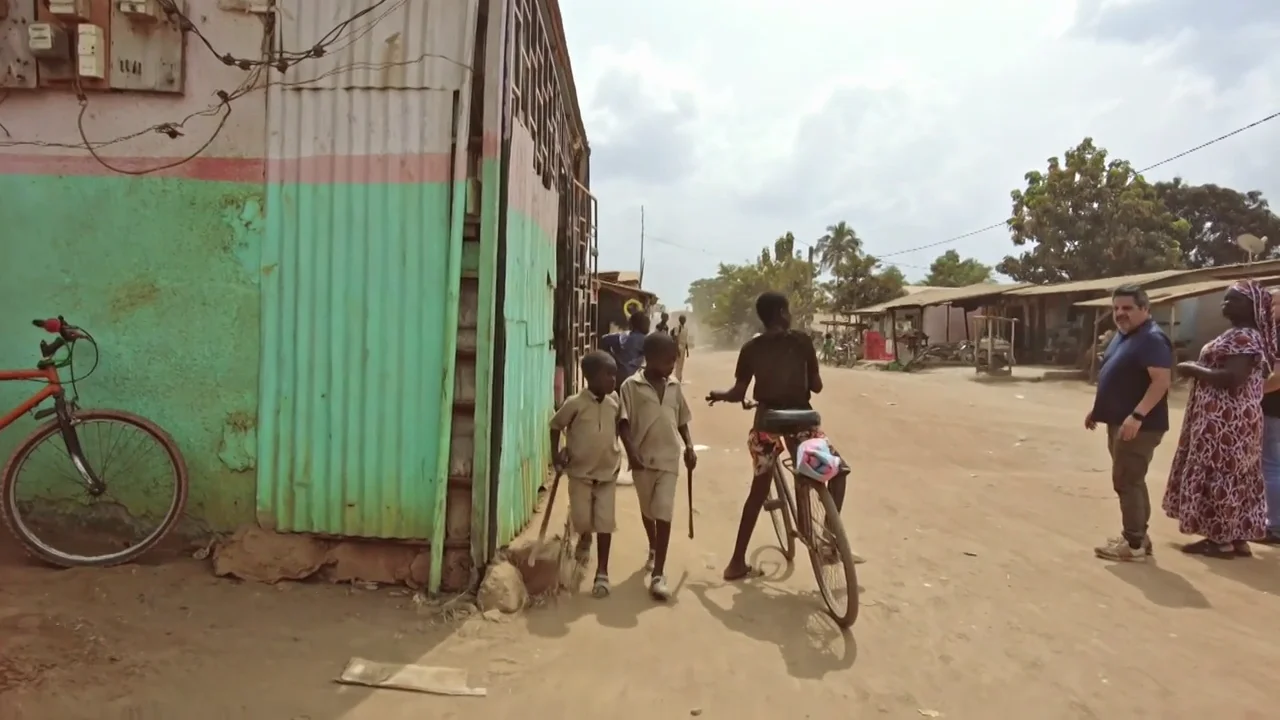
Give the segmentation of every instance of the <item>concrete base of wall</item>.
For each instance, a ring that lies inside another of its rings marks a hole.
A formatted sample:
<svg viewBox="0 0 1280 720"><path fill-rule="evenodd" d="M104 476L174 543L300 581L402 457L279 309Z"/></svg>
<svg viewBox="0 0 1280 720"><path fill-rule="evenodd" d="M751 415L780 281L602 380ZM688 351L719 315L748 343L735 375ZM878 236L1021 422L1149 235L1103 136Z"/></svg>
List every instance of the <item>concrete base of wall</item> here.
<svg viewBox="0 0 1280 720"><path fill-rule="evenodd" d="M276 533L249 524L240 528L231 536L217 543L212 553L214 575L274 584L283 580L319 580L337 583L374 583L384 585L402 585L415 589L426 588L430 571L430 553L427 546L375 541L334 540L299 534ZM447 592L462 592L474 586L471 576L458 577L446 572L441 589Z"/></svg>

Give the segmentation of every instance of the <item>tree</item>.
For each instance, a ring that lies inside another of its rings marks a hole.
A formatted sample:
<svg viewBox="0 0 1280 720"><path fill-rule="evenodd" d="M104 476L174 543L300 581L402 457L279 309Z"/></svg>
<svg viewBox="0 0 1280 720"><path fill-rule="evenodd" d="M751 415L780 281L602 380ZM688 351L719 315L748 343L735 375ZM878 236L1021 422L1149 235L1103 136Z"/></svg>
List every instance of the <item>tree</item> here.
<svg viewBox="0 0 1280 720"><path fill-rule="evenodd" d="M1182 255L1188 267L1199 268L1243 262L1249 259L1244 251L1235 242L1238 236L1248 233L1267 238L1266 249L1258 259L1280 257L1280 219L1270 209L1260 191L1243 192L1210 184L1189 186L1179 177L1170 182L1156 183L1155 190L1168 210L1189 225L1189 231L1181 246Z"/></svg>
<svg viewBox="0 0 1280 720"><path fill-rule="evenodd" d="M826 228L826 234L818 240L815 250L819 259L818 266L823 271L833 271L847 260L859 254L862 248L862 242L853 229L843 220Z"/></svg>
<svg viewBox="0 0 1280 720"><path fill-rule="evenodd" d="M715 277L696 280L690 286L687 302L702 323L720 335L722 341L735 342L744 328L755 328L759 325L755 310L755 300L761 293L771 290L781 292L789 298L794 323L798 327L807 327L819 307L822 295L817 282L818 268L798 251L793 233L788 232L776 240L772 247L763 248L756 262L748 264L720 264Z"/></svg>
<svg viewBox="0 0 1280 720"><path fill-rule="evenodd" d="M834 270L835 279L828 284L827 291L830 297L831 310L838 314L851 314L856 310L904 296L905 277L897 267L892 266L879 270L882 262L877 258L859 253L848 258Z"/></svg>
<svg viewBox="0 0 1280 720"><path fill-rule="evenodd" d="M1044 283L1089 279L1181 267L1181 249L1188 236L1188 223L1174 216L1161 202L1155 188L1133 169L1128 161L1107 159L1107 150L1095 146L1091 138L1085 138L1078 146L1067 151L1064 159L1049 158L1047 172L1031 171L1026 174L1026 190L1012 192L1012 216L1007 222L1015 247L1034 246L1016 257L1008 255L995 269L1017 281Z"/></svg>
<svg viewBox="0 0 1280 720"><path fill-rule="evenodd" d="M992 268L972 258L962 259L956 250L948 250L932 262L929 273L924 280L925 285L945 287L962 287L991 281Z"/></svg>

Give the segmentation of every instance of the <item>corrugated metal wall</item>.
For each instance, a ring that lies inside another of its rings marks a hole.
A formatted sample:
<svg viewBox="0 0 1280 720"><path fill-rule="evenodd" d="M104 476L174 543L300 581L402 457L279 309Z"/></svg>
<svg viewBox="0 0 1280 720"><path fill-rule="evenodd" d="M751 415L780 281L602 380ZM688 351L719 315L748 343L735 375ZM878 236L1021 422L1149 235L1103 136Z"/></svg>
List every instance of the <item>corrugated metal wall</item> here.
<svg viewBox="0 0 1280 720"><path fill-rule="evenodd" d="M263 252L262 360L259 445L258 522L276 530L351 536L431 540L433 586L439 583L448 470L448 448L455 402L455 375L467 144L455 149L455 137L468 138L470 75L477 1L416 0L387 3L352 24L355 39L319 60L291 69L268 90L268 231ZM375 0L279 0L284 48L304 48ZM467 414L475 408L463 404L454 409Z"/></svg>
<svg viewBox="0 0 1280 720"><path fill-rule="evenodd" d="M555 368L553 333L554 293L557 279L556 244L559 215L559 193L546 187L534 164L535 144L531 134L518 119L511 122L506 245L506 280L504 305L505 350L501 456L497 490L497 545L508 544L530 519L549 461L548 422L554 411L553 383Z"/></svg>

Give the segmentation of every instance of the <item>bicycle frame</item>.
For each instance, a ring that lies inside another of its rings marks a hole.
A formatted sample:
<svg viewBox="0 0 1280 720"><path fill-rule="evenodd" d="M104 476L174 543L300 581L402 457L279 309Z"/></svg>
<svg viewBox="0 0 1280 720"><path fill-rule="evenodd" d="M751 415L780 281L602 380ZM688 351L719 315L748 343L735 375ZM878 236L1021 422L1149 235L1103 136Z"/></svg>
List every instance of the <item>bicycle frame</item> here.
<svg viewBox="0 0 1280 720"><path fill-rule="evenodd" d="M41 403L50 398L59 398L63 396L63 387L56 367L45 367L36 369L20 370L0 370L0 382L44 380L45 386L0 419L0 430L4 430L23 415L31 411Z"/></svg>
<svg viewBox="0 0 1280 720"><path fill-rule="evenodd" d="M63 386L56 366L42 362L42 366L35 369L21 370L0 370L0 382L44 380L45 386L0 419L0 431L5 429L22 416L49 398L55 399L55 408L37 414L37 419L50 414L56 414L60 429L68 454L74 467L91 494L97 496L105 492L106 486L85 460L83 450L79 443L71 413L66 406Z"/></svg>

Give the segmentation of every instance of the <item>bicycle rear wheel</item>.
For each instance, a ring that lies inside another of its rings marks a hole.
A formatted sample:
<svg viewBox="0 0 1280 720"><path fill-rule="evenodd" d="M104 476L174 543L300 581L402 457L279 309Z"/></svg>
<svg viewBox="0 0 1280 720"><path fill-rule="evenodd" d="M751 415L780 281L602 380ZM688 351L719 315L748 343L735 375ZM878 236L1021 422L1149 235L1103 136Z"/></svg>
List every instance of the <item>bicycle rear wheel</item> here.
<svg viewBox="0 0 1280 720"><path fill-rule="evenodd" d="M773 470L773 482L765 506L769 513L779 543L779 547L786 560L790 562L794 560L796 549L796 533L795 528L796 504L780 463L775 463Z"/></svg>
<svg viewBox="0 0 1280 720"><path fill-rule="evenodd" d="M849 628L855 623L859 610L858 585L854 557L843 523L832 496L825 484L798 479L800 485L797 489L806 514L806 520L800 523L807 533L807 546L819 590L832 617L841 628ZM841 580L845 581L843 592L837 582Z"/></svg>
<svg viewBox="0 0 1280 720"><path fill-rule="evenodd" d="M0 518L28 554L46 563L63 567L105 567L131 562L155 546L173 529L183 512L189 492L186 463L171 437L149 420L127 412L111 410L68 411L60 404L60 416L38 427L19 446L0 473ZM106 489L99 495L91 494L76 466L82 464L93 470ZM146 470L136 465L150 459L158 482L134 486ZM105 440L107 447L102 454L85 447ZM131 510L126 501L138 506Z"/></svg>

